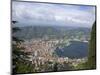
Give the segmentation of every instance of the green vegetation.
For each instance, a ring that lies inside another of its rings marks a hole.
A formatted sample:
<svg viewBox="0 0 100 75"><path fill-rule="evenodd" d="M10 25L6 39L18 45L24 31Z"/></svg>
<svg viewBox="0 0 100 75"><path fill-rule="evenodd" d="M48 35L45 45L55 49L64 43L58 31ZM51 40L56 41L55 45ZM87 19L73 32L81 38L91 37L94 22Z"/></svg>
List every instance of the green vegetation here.
<svg viewBox="0 0 100 75"><path fill-rule="evenodd" d="M83 38L88 39L89 38L90 28L86 28L78 27L80 28L72 27L61 27L57 26L59 27L51 26L29 26L25 27L20 27L21 31L16 32L15 35L22 39L29 40L35 38L42 38L40 39L44 38L45 40L45 38L52 39L60 39L58 38L63 39L65 40L63 41L68 41L65 39L79 39Z"/></svg>
<svg viewBox="0 0 100 75"><path fill-rule="evenodd" d="M90 69L95 69L96 67L96 21L93 25L91 34L91 38L90 43L89 50L88 63Z"/></svg>
<svg viewBox="0 0 100 75"><path fill-rule="evenodd" d="M74 68L79 69L95 69L96 67L96 21L95 21L92 28L91 34L91 38L89 42L89 52L87 53L89 53L88 57L88 61L85 63L81 63L77 66Z"/></svg>
<svg viewBox="0 0 100 75"><path fill-rule="evenodd" d="M20 48L20 43L24 41L22 40L17 37L13 35L12 40L12 51L13 59L12 57L13 63L12 61L13 65L12 64L13 68L13 74L24 73L31 72L32 70L32 65L26 60L24 59L29 58L27 56L28 54L23 51L25 49L21 47ZM12 31L13 33L13 34L20 30L18 27L13 27ZM13 24L18 23L16 21L12 21Z"/></svg>
<svg viewBox="0 0 100 75"><path fill-rule="evenodd" d="M58 63L55 63L54 66L53 70L54 69L53 71L56 72L58 71Z"/></svg>

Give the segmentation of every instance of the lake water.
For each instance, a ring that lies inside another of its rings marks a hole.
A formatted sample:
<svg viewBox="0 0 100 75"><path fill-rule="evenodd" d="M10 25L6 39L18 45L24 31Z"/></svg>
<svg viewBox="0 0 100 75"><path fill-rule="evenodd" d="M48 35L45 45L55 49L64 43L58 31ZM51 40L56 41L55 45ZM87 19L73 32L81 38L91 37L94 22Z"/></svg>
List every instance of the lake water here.
<svg viewBox="0 0 100 75"><path fill-rule="evenodd" d="M57 47L55 51L56 53L59 57L63 57L76 58L81 58L89 56L88 55L88 42L74 41L70 41L71 44L68 46L66 46L61 49Z"/></svg>

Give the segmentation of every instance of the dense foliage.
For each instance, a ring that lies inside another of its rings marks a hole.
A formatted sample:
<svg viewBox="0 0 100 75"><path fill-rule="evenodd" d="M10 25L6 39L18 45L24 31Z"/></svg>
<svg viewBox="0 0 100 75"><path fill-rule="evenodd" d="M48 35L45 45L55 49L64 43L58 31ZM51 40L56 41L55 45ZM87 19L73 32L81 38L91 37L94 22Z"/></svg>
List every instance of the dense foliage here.
<svg viewBox="0 0 100 75"><path fill-rule="evenodd" d="M13 59L12 65L13 63L12 68L12 72L13 74L24 73L31 72L32 68L32 66L29 61L26 60L27 57L28 59L27 55L28 54L23 51L25 49L21 47L20 48L20 43L24 41L22 40L17 37L13 35L12 36L12 58L13 56L12 61ZM21 30L17 27L13 27L12 29L12 33L17 33L15 32L19 31ZM17 23L17 21L12 21L12 25L13 24ZM30 65L31 65L31 66L30 67Z"/></svg>
<svg viewBox="0 0 100 75"><path fill-rule="evenodd" d="M90 38L89 44L88 57L88 61L85 63L81 63L75 68L78 69L95 69L96 67L96 21L95 21L92 27L91 36L91 40Z"/></svg>
<svg viewBox="0 0 100 75"><path fill-rule="evenodd" d="M88 64L90 69L95 69L96 67L96 23L95 21L92 28L91 37L89 49L89 51Z"/></svg>

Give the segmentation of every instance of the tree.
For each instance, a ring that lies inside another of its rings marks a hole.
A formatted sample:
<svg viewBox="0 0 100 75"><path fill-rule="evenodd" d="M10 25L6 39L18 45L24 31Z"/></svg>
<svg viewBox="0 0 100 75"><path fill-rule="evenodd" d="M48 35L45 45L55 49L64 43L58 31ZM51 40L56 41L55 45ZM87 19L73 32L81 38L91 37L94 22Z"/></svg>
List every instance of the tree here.
<svg viewBox="0 0 100 75"><path fill-rule="evenodd" d="M56 72L58 71L58 63L56 61L54 64L53 71Z"/></svg>
<svg viewBox="0 0 100 75"><path fill-rule="evenodd" d="M18 31L19 31L21 30L17 27L13 27L12 30L12 62L13 60L12 64L13 70L13 74L23 73L32 72L32 68L33 66L30 62L25 59L28 58L28 53L25 53L23 50L25 49L22 47L20 47L20 44L24 41L20 39L13 34L16 33ZM12 25L13 24L17 23L17 21L12 21Z"/></svg>
<svg viewBox="0 0 100 75"><path fill-rule="evenodd" d="M96 21L95 21L92 27L91 35L89 43L88 56L88 61L85 63L81 63L75 68L78 69L95 69L96 67Z"/></svg>
<svg viewBox="0 0 100 75"><path fill-rule="evenodd" d="M95 69L96 67L96 20L93 25L91 33L91 37L89 45L89 50L88 63L90 69Z"/></svg>

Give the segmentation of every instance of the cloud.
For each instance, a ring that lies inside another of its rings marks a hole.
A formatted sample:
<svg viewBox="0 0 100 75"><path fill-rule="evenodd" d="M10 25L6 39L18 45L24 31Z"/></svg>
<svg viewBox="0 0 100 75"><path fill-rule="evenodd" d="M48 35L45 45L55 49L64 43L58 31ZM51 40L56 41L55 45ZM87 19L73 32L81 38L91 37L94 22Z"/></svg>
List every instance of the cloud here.
<svg viewBox="0 0 100 75"><path fill-rule="evenodd" d="M86 6L72 5L68 5L56 4L40 3L32 2L34 3L26 2L19 2L13 1L12 4L13 4L12 7L12 18L13 20L17 20L20 24L21 25L22 23L23 27L25 25L49 25L53 26L51 25L66 26L73 26L77 25L75 26L91 27L95 19L95 7L91 6Z"/></svg>

